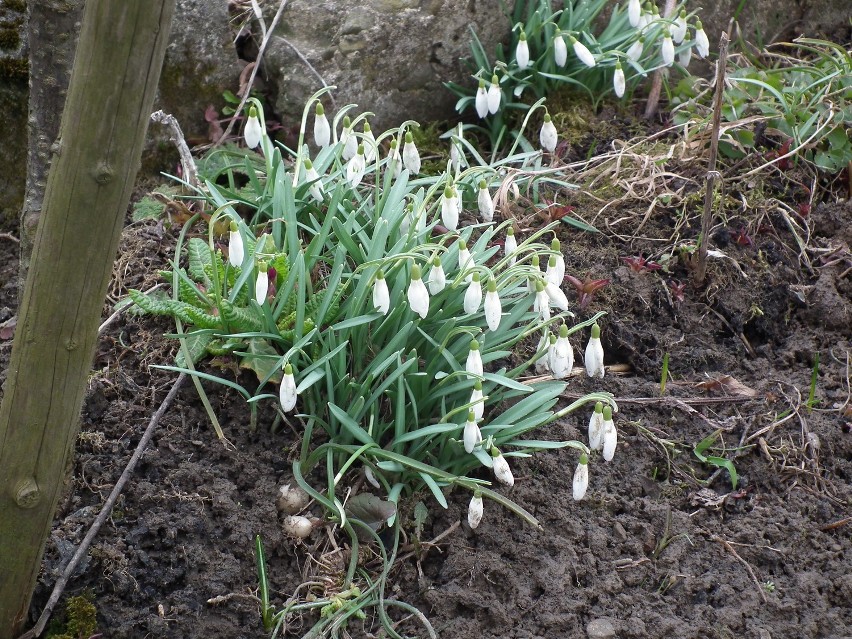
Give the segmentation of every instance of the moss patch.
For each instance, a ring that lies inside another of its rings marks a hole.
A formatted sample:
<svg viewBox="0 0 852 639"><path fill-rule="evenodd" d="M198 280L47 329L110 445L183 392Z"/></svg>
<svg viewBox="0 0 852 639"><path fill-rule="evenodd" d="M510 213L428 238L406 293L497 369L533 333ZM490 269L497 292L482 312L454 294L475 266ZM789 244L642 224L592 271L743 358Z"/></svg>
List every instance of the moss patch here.
<svg viewBox="0 0 852 639"><path fill-rule="evenodd" d="M29 66L27 60L21 60L13 58L5 57L0 59L0 78L5 78L9 80L27 82L29 73Z"/></svg>

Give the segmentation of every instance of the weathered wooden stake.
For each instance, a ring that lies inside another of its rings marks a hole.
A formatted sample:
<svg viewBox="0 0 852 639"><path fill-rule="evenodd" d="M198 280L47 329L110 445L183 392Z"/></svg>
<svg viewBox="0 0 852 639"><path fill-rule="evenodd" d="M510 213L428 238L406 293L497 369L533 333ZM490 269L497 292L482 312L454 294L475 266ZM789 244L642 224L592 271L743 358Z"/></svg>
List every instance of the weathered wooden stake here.
<svg viewBox="0 0 852 639"><path fill-rule="evenodd" d="M0 639L14 638L23 627L66 469L79 426L79 415L96 342L97 328L128 203L137 170L167 43L175 0L87 0L60 133L60 143L48 179L42 212L22 301L0 414Z"/></svg>

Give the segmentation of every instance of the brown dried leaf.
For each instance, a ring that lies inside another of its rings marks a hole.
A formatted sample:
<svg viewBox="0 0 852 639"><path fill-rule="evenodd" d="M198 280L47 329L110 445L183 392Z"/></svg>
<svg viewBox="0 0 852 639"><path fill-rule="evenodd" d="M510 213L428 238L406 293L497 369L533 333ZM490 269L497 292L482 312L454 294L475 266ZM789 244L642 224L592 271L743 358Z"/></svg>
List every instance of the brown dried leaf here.
<svg viewBox="0 0 852 639"><path fill-rule="evenodd" d="M737 397L755 397L758 393L753 389L740 382L736 379L729 375L720 375L718 376L696 384L697 387L708 391L717 391L722 394Z"/></svg>

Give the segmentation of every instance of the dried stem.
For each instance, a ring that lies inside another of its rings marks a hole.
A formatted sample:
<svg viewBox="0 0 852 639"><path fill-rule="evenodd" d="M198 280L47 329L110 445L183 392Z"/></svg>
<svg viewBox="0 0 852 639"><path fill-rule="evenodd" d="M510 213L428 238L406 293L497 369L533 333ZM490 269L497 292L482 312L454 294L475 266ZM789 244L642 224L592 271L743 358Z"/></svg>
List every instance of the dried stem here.
<svg viewBox="0 0 852 639"><path fill-rule="evenodd" d="M652 118L657 112L662 87L663 69L657 69L654 74L646 105L645 115L646 120ZM673 15L675 8L676 0L666 0L663 11L662 17L669 18Z"/></svg>
<svg viewBox="0 0 852 639"><path fill-rule="evenodd" d="M190 186L195 187L199 185L196 165L186 142L180 126L176 118L172 115L159 110L151 115L151 120L158 123L162 124L170 129L170 139L174 144L179 154L185 180Z"/></svg>
<svg viewBox="0 0 852 639"><path fill-rule="evenodd" d="M723 31L719 44L719 55L717 66L713 113L711 127L710 153L706 178L706 187L704 207L701 229L701 238L694 277L696 285L702 285L706 276L707 255L710 231L712 220L712 206L716 180L721 180L721 176L716 170L716 163L718 151L718 143L721 118L721 110L724 90L728 45L728 35Z"/></svg>

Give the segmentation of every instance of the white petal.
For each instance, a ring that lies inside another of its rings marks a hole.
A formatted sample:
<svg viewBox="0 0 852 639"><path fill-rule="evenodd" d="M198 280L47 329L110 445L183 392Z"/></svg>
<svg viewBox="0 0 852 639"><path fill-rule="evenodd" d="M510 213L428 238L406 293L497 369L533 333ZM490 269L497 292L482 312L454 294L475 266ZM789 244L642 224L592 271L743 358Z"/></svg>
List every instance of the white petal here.
<svg viewBox="0 0 852 639"><path fill-rule="evenodd" d="M295 379L292 373L288 374L284 373L280 387L280 401L283 412L289 412L295 408L297 397Z"/></svg>
<svg viewBox="0 0 852 639"><path fill-rule="evenodd" d="M483 518L484 508L483 500L481 496L474 495L469 504L468 515L467 515L469 526L473 529L477 528Z"/></svg>
<svg viewBox="0 0 852 639"><path fill-rule="evenodd" d="M626 89L626 84L625 75L621 67L617 67L614 74L613 79L613 83L615 95L620 98L623 97Z"/></svg>
<svg viewBox="0 0 852 639"><path fill-rule="evenodd" d="M474 389L471 394L470 403L473 404L471 411L474 414L474 418L477 422L482 419L484 412L484 407L483 394L482 390ZM481 440L481 433L480 435L480 442Z"/></svg>
<svg viewBox="0 0 852 639"><path fill-rule="evenodd" d="M545 286L545 292L550 301L550 304L562 311L568 310L568 305L569 305L567 297L560 287L547 282Z"/></svg>
<svg viewBox="0 0 852 639"><path fill-rule="evenodd" d="M529 61L530 57L528 44L526 40L519 40L516 51L516 59L519 69L526 69L529 65Z"/></svg>
<svg viewBox="0 0 852 639"><path fill-rule="evenodd" d="M267 272L259 272L256 280L255 295L255 299L259 305L263 305L266 301L267 297L269 282L269 278Z"/></svg>
<svg viewBox="0 0 852 639"><path fill-rule="evenodd" d="M576 501L581 501L587 492L589 476L588 469L588 464L579 463L576 468L574 473L572 485L573 491L573 499Z"/></svg>
<svg viewBox="0 0 852 639"><path fill-rule="evenodd" d="M626 53L627 57L636 62L639 60L643 52L644 48L643 41L637 40L630 46Z"/></svg>
<svg viewBox="0 0 852 639"><path fill-rule="evenodd" d="M661 48L661 55L664 66L673 66L675 52L674 51L674 45L671 36L664 36Z"/></svg>
<svg viewBox="0 0 852 639"><path fill-rule="evenodd" d="M373 305L379 312L385 315L388 313L390 301L389 296L389 292L386 280L384 278L380 279L376 279L374 283L373 294Z"/></svg>
<svg viewBox="0 0 852 639"><path fill-rule="evenodd" d="M692 46L688 46L680 52L678 56L678 62L684 69L688 68L691 61L692 53Z"/></svg>
<svg viewBox="0 0 852 639"><path fill-rule="evenodd" d="M641 0L629 0L628 9L628 14L629 22L632 27L638 27L641 15Z"/></svg>
<svg viewBox="0 0 852 639"><path fill-rule="evenodd" d="M244 245L239 231L230 231L229 240L229 263L234 267L241 267L244 260Z"/></svg>
<svg viewBox="0 0 852 639"><path fill-rule="evenodd" d="M331 135L330 125L327 118L324 113L320 116L315 116L314 127L314 140L316 145L321 148L329 147L330 143Z"/></svg>
<svg viewBox="0 0 852 639"><path fill-rule="evenodd" d="M483 221L490 222L493 220L494 210L494 204L487 187L485 188L480 188L478 192L478 208Z"/></svg>
<svg viewBox="0 0 852 639"><path fill-rule="evenodd" d="M434 296L441 292L446 287L446 277L442 265L434 266L430 269L428 286L430 294Z"/></svg>
<svg viewBox="0 0 852 639"><path fill-rule="evenodd" d="M594 56L584 44L578 41L573 42L573 47L575 54L586 66L591 68L597 65Z"/></svg>
<svg viewBox="0 0 852 639"><path fill-rule="evenodd" d="M604 460L609 462L613 459L617 444L617 432L613 420L605 420L603 427L603 451L602 455Z"/></svg>
<svg viewBox="0 0 852 639"><path fill-rule="evenodd" d="M514 478L510 466L502 454L499 454L495 457L493 457L493 471L496 479L501 483L510 487L514 485Z"/></svg>
<svg viewBox="0 0 852 639"><path fill-rule="evenodd" d="M346 171L346 179L352 188L356 188L362 180L365 172L365 159L363 155L357 153L347 162Z"/></svg>
<svg viewBox="0 0 852 639"><path fill-rule="evenodd" d="M458 228L459 216L459 202L456 196L447 197L442 195L441 210L441 218L444 226L450 231L454 231Z"/></svg>
<svg viewBox="0 0 852 639"><path fill-rule="evenodd" d="M554 40L554 59L557 66L564 67L567 62L567 46L564 39L561 35L557 35Z"/></svg>
<svg viewBox="0 0 852 639"><path fill-rule="evenodd" d="M371 130L369 130L363 134L363 141L365 160L367 164L373 163L377 154L377 146L375 138Z"/></svg>
<svg viewBox="0 0 852 639"><path fill-rule="evenodd" d="M470 374L470 376L483 376L484 372L484 368L479 349L470 349L466 362L466 372Z"/></svg>
<svg viewBox="0 0 852 639"><path fill-rule="evenodd" d="M594 377L603 378L605 373L604 368L604 354L600 338L590 338L585 351L585 366L588 376L594 378Z"/></svg>
<svg viewBox="0 0 852 639"><path fill-rule="evenodd" d="M486 321L488 326L491 331L497 331L502 317L502 307L499 295L496 291L488 291L485 296L485 300L484 309Z"/></svg>
<svg viewBox="0 0 852 639"><path fill-rule="evenodd" d="M549 300L546 291L536 292L536 296L534 302L534 311L539 313L543 321L547 322L551 316Z"/></svg>
<svg viewBox="0 0 852 639"><path fill-rule="evenodd" d="M554 276L556 280L556 286L558 287L563 282L565 273L565 263L564 256L561 254L557 256L556 269Z"/></svg>
<svg viewBox="0 0 852 639"><path fill-rule="evenodd" d="M488 89L487 98L488 111L492 114L496 114L499 110L502 96L502 92L499 85L500 84L492 83Z"/></svg>
<svg viewBox="0 0 852 639"><path fill-rule="evenodd" d="M348 161L357 154L357 140L351 128L343 128L340 141L343 143L344 147L342 154L343 161Z"/></svg>
<svg viewBox="0 0 852 639"><path fill-rule="evenodd" d="M460 249L458 258L459 266L459 270L463 273L473 266L472 258L469 250L465 248L466 249ZM470 282L472 279L472 273L465 276L465 282Z"/></svg>
<svg viewBox="0 0 852 639"><path fill-rule="evenodd" d="M472 279L467 288L464 298L463 307L466 314L472 314L478 311L482 300L482 289L481 284L477 279Z"/></svg>
<svg viewBox="0 0 852 639"><path fill-rule="evenodd" d="M260 144L263 133L262 127L257 117L255 116L250 116L247 120L244 131L244 139L248 147L252 149L256 148Z"/></svg>
<svg viewBox="0 0 852 639"><path fill-rule="evenodd" d="M506 256L511 258L510 259L509 265L514 265L516 260L515 252L516 252L518 247L516 238L514 234L508 235L507 233L504 243L504 251Z"/></svg>
<svg viewBox="0 0 852 639"><path fill-rule="evenodd" d="M475 105L477 113L480 118L483 118L487 116L489 111L488 106L488 90L484 87L479 87L476 94Z"/></svg>
<svg viewBox="0 0 852 639"><path fill-rule="evenodd" d="M594 411L590 419L588 428L589 448L592 450L600 450L603 445L603 430L604 421L602 412Z"/></svg>
<svg viewBox="0 0 852 639"><path fill-rule="evenodd" d="M557 131L553 122L548 120L543 123L540 132L540 139L541 147L550 153L554 152L557 144L558 136Z"/></svg>
<svg viewBox="0 0 852 639"><path fill-rule="evenodd" d="M545 374L550 372L550 367L549 348L545 348L549 345L549 333L546 332L540 339L536 351L537 352L544 350L535 363L535 369L537 374Z"/></svg>
<svg viewBox="0 0 852 639"><path fill-rule="evenodd" d="M413 175L420 173L421 161L418 150L413 142L405 142L402 155L405 168Z"/></svg>
<svg viewBox="0 0 852 639"><path fill-rule="evenodd" d="M477 445L482 442L482 437L480 429L475 421L467 421L465 424L463 438L464 448L467 453L472 453Z"/></svg>
<svg viewBox="0 0 852 639"><path fill-rule="evenodd" d="M429 306L429 296L427 288L421 279L413 279L410 284L407 293L408 300L412 310L417 313L423 318L427 317Z"/></svg>
<svg viewBox="0 0 852 639"><path fill-rule="evenodd" d="M685 18L679 15L675 20L675 23L673 27L671 32L674 42L680 44L684 39L686 35L687 29L687 22Z"/></svg>
<svg viewBox="0 0 852 639"><path fill-rule="evenodd" d="M573 368L573 350L567 338L558 337L550 357L550 367L554 378L563 379L567 377Z"/></svg>

